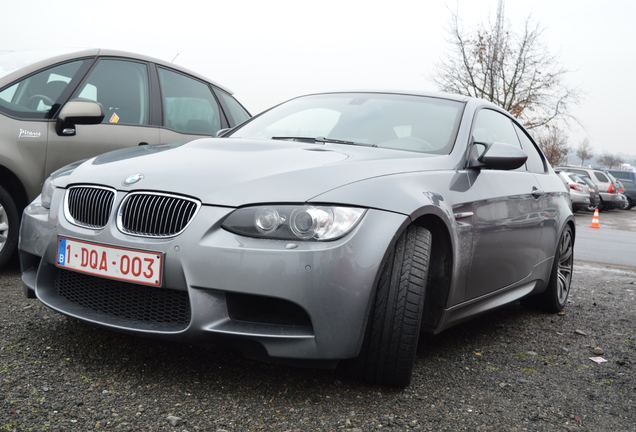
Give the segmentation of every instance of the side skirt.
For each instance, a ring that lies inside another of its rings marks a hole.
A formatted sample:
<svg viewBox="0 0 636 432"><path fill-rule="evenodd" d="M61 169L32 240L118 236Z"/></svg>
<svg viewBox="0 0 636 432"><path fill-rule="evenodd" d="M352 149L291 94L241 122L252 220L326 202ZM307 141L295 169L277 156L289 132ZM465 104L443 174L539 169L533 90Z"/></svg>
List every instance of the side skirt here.
<svg viewBox="0 0 636 432"><path fill-rule="evenodd" d="M437 334L446 329L468 319L477 315L515 301L524 297L532 293L537 293L544 290L546 277L549 277L549 271L551 268L553 257L549 257L536 265L532 273L518 282L498 290L453 306L444 310L442 317L439 324L433 333Z"/></svg>

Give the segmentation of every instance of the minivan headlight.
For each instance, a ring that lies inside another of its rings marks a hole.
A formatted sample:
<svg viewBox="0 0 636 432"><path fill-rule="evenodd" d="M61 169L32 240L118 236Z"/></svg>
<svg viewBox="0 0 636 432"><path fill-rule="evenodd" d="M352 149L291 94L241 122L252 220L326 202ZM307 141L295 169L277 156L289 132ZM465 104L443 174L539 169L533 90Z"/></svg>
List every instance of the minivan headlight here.
<svg viewBox="0 0 636 432"><path fill-rule="evenodd" d="M304 240L325 241L338 239L350 232L358 224L367 209L352 207L329 206L315 205L266 205L240 208L231 213L225 220L222 225L227 230L238 234L252 237L287 240Z"/></svg>

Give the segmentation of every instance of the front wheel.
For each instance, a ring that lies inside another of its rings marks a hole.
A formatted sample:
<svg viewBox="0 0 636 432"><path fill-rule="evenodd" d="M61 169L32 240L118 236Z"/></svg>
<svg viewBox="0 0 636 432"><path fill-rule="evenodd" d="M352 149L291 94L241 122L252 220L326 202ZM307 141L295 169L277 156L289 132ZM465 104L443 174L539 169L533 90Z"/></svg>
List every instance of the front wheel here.
<svg viewBox="0 0 636 432"><path fill-rule="evenodd" d="M370 383L404 387L410 383L416 355L422 317L427 280L432 237L427 229L412 225L401 235L382 270L370 316L368 322L367 331L360 356L353 363L355 373Z"/></svg>
<svg viewBox="0 0 636 432"><path fill-rule="evenodd" d="M19 213L16 204L12 197L5 189L0 186L0 268L4 267L13 256L16 250L18 241L19 219Z"/></svg>
<svg viewBox="0 0 636 432"><path fill-rule="evenodd" d="M572 228L567 224L561 236L555 256L548 286L545 292L541 294L539 298L541 307L549 312L559 312L565 307L570 290L573 271L573 258L574 238Z"/></svg>

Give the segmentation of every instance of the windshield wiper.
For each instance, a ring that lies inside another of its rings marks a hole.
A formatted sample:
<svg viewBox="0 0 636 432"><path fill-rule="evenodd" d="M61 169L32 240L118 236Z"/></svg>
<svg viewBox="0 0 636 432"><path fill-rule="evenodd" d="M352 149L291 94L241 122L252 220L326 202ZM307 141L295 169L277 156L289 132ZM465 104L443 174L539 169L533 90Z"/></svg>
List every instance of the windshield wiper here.
<svg viewBox="0 0 636 432"><path fill-rule="evenodd" d="M337 144L351 145L371 147L377 147L377 145L375 144L362 143L353 141L344 140L322 137L306 137L284 136L275 136L270 139L277 140L286 140L304 142L334 143Z"/></svg>

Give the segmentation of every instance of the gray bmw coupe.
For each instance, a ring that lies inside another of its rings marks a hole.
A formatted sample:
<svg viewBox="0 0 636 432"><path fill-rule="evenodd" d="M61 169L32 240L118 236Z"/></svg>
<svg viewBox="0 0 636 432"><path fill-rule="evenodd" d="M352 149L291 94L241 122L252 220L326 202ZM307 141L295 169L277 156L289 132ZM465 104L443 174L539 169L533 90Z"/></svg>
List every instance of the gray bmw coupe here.
<svg viewBox="0 0 636 432"><path fill-rule="evenodd" d="M408 93L351 92L308 95L285 102L216 138L199 139L185 144L145 146L108 153L56 171L46 182L40 196L25 209L20 238L22 275L27 295L68 316L116 330L186 340L207 341L218 335L257 345L267 356L335 363L346 359L366 381L403 387L410 382L420 332L437 333L471 316L530 295L548 311L557 312L565 306L572 277L574 224L567 190L523 127L500 108L481 100L456 96Z"/></svg>

